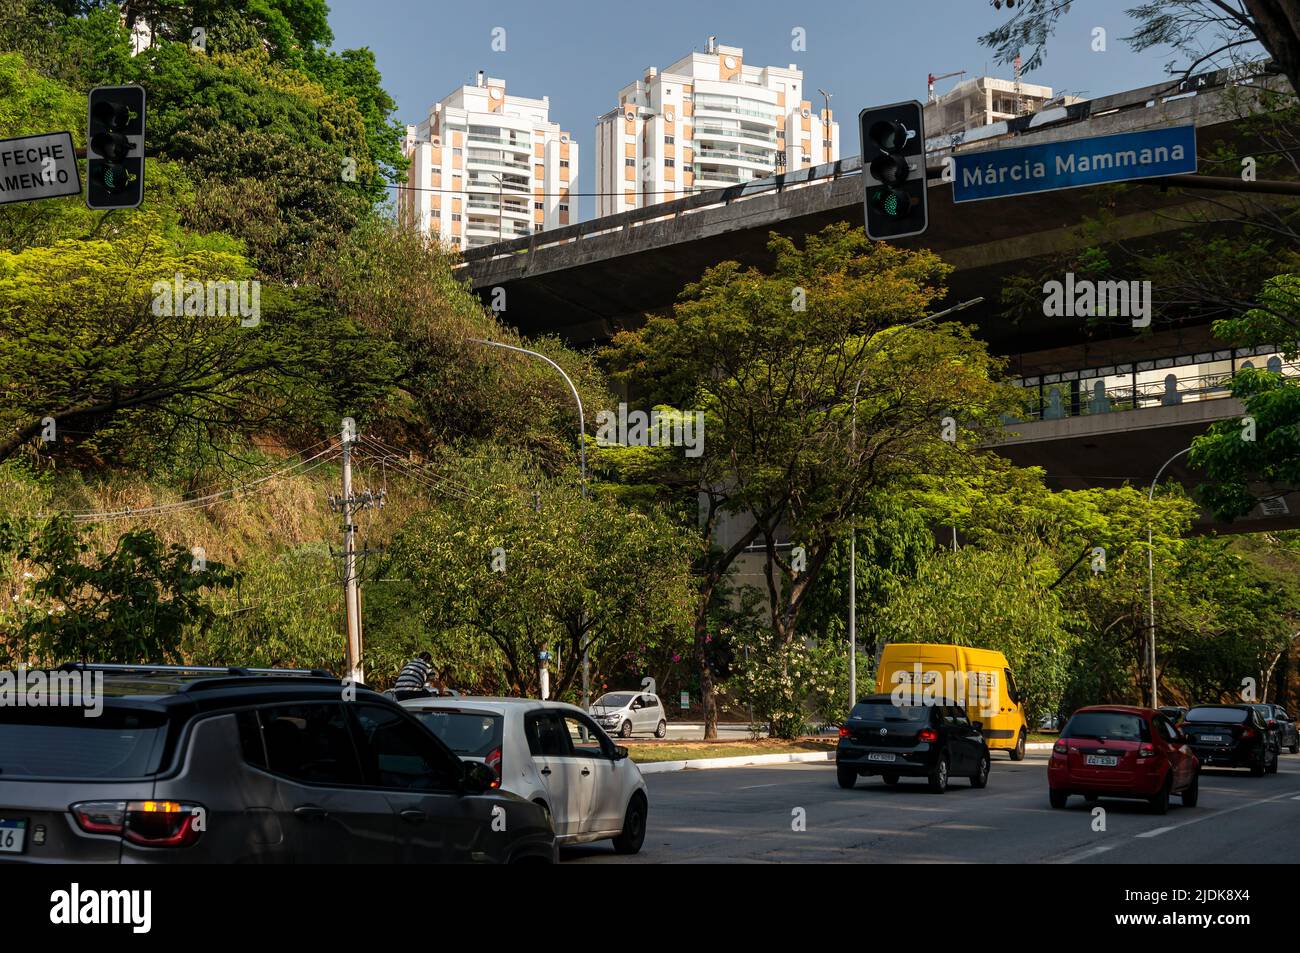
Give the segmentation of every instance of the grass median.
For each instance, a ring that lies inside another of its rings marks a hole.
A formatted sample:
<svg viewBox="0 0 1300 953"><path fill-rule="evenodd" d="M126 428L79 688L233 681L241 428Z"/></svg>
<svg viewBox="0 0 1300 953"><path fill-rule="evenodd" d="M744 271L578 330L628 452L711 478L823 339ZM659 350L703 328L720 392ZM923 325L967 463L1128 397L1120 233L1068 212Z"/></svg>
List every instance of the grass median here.
<svg viewBox="0 0 1300 953"><path fill-rule="evenodd" d="M691 741L652 742L629 745L630 757L634 762L647 763L794 753L825 752L834 750L835 742L828 739L809 738L792 740L760 739L755 740L715 742Z"/></svg>

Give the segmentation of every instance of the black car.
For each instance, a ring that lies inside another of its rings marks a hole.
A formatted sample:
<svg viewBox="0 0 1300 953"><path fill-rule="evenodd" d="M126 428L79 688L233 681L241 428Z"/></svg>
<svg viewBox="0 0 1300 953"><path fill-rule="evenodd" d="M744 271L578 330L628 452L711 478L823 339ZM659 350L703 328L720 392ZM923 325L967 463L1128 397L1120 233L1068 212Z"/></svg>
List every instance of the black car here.
<svg viewBox="0 0 1300 953"><path fill-rule="evenodd" d="M1157 710L1175 727L1180 726L1186 715L1188 708L1181 706L1162 706Z"/></svg>
<svg viewBox="0 0 1300 953"><path fill-rule="evenodd" d="M866 696L856 704L842 727L836 752L837 781L842 788L852 788L859 776L880 775L886 784L895 785L902 776L927 778L930 790L938 794L946 791L951 776L967 776L974 788L986 787L991 762L988 747L980 731L980 722L970 722L962 706L947 704L897 704L890 694Z"/></svg>
<svg viewBox="0 0 1300 953"><path fill-rule="evenodd" d="M1267 726L1275 731L1279 748L1286 748L1293 754L1300 753L1300 733L1297 729L1296 723L1280 705L1264 703L1253 706L1264 716Z"/></svg>
<svg viewBox="0 0 1300 953"><path fill-rule="evenodd" d="M1252 704L1215 704L1191 707L1180 728L1203 767L1248 767L1255 776L1277 772L1279 752L1275 731L1269 728L1263 715Z"/></svg>
<svg viewBox="0 0 1300 953"><path fill-rule="evenodd" d="M103 863L363 862L376 863L556 861L557 849L550 817L541 806L496 789L496 777L485 765L461 761L414 717L389 698L318 671L72 665L59 671L101 679L102 711L91 717L81 707L0 707L0 861Z"/></svg>

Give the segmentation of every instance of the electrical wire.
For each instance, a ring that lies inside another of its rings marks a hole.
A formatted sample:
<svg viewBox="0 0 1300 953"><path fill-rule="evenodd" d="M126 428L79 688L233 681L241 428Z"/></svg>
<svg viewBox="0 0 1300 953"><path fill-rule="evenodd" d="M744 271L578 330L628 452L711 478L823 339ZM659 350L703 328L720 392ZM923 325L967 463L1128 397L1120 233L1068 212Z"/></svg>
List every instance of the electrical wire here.
<svg viewBox="0 0 1300 953"><path fill-rule="evenodd" d="M238 484L219 492L173 502L136 508L125 508L120 510L76 512L65 514L78 521L102 521L159 514L204 507L233 499L236 495L249 489L289 475L300 476L329 462L340 454L341 450L337 447L328 447L314 455L254 480ZM57 514L39 513L35 518L49 518Z"/></svg>

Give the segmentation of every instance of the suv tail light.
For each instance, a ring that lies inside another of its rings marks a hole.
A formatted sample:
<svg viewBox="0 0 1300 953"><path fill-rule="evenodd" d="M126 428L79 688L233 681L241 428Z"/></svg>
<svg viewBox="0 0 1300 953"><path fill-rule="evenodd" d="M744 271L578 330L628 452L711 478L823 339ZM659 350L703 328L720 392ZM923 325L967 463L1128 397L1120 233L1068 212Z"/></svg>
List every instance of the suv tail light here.
<svg viewBox="0 0 1300 953"><path fill-rule="evenodd" d="M920 730L918 734L918 740L922 742L936 742L938 739L938 732L932 727L927 727Z"/></svg>
<svg viewBox="0 0 1300 953"><path fill-rule="evenodd" d="M188 847L198 840L205 826L200 820L204 815L204 808L196 803L171 801L97 801L73 804L70 808L82 830L97 834L114 834L133 844L152 847Z"/></svg>
<svg viewBox="0 0 1300 953"><path fill-rule="evenodd" d="M1253 728L1247 728L1242 731L1240 737L1243 739L1250 739L1255 737L1256 733Z"/></svg>
<svg viewBox="0 0 1300 953"><path fill-rule="evenodd" d="M489 786L492 788L500 788L502 780L502 747L497 747L490 752L485 759L486 765L496 774L496 780Z"/></svg>
<svg viewBox="0 0 1300 953"><path fill-rule="evenodd" d="M840 738L847 738L850 734L849 729L845 726L840 726L838 730L838 734Z"/></svg>
<svg viewBox="0 0 1300 953"><path fill-rule="evenodd" d="M1053 754L1066 754L1068 750L1068 746L1065 739L1058 739L1053 746Z"/></svg>
<svg viewBox="0 0 1300 953"><path fill-rule="evenodd" d="M1137 754L1138 760L1154 757L1156 753L1154 745L1150 743L1144 743L1140 745Z"/></svg>

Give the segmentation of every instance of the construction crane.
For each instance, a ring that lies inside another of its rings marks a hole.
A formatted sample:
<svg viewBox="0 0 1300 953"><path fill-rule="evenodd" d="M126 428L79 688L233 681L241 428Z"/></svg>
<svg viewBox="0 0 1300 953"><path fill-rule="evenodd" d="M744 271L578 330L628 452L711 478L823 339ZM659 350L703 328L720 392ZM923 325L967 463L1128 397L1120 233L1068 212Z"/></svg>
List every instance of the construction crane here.
<svg viewBox="0 0 1300 953"><path fill-rule="evenodd" d="M938 99L935 94L935 83L940 80L956 76L964 76L967 71L964 70L946 73L941 75L928 74L928 102L934 102Z"/></svg>

